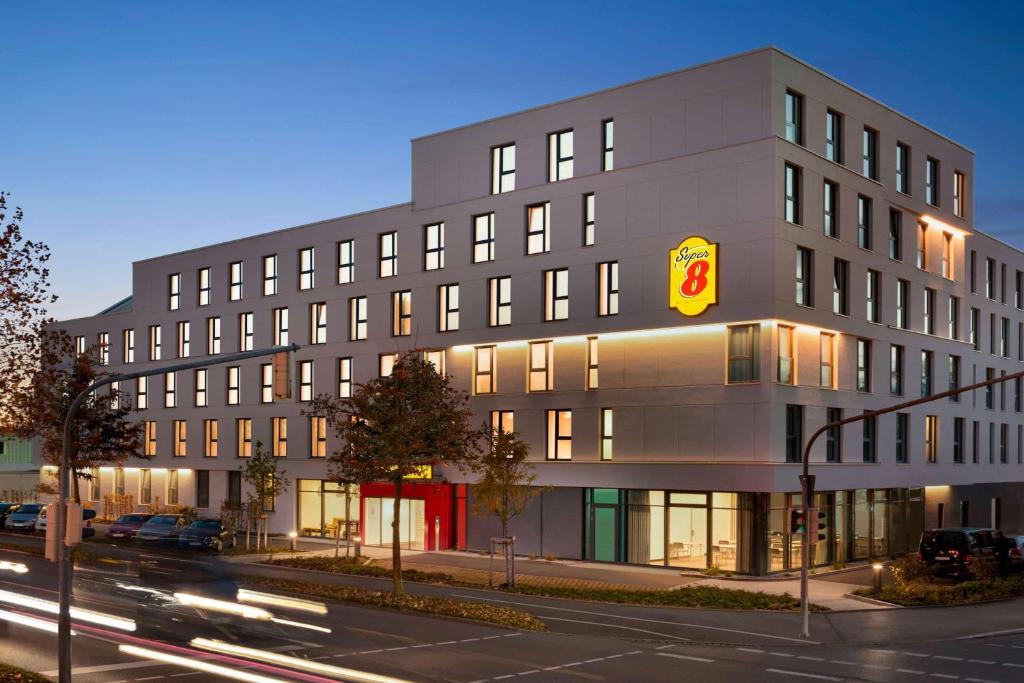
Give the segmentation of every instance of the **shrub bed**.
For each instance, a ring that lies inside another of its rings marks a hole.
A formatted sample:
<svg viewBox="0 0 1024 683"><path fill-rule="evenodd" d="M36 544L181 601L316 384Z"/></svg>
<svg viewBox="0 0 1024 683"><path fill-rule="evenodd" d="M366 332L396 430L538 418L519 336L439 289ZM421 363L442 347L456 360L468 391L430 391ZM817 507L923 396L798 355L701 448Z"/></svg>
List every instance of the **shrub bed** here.
<svg viewBox="0 0 1024 683"><path fill-rule="evenodd" d="M38 674L16 667L4 664L0 664L0 683L49 683L50 679Z"/></svg>
<svg viewBox="0 0 1024 683"><path fill-rule="evenodd" d="M872 589L860 589L857 594L904 606L946 606L967 604L1024 597L1024 576L1014 576L984 580L970 580L958 583L934 583L926 581L913 581L884 586L880 592Z"/></svg>
<svg viewBox="0 0 1024 683"><path fill-rule="evenodd" d="M315 557L292 557L272 560L268 563L273 565L290 567L381 578L391 578L393 574L390 568L362 564L362 558L338 558L317 556ZM441 572L426 572L415 569L403 569L402 573L404 580L417 582L450 585L466 585L458 582L451 575Z"/></svg>

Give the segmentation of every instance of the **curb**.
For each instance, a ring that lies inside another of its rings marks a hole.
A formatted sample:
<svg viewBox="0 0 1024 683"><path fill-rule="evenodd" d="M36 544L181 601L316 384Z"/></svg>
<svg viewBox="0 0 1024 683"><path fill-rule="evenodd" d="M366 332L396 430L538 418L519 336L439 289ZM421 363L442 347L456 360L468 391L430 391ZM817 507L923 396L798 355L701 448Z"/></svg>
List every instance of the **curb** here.
<svg viewBox="0 0 1024 683"><path fill-rule="evenodd" d="M851 593L847 593L842 596L844 598L877 606L879 607L904 609L905 607L901 605L863 596Z"/></svg>

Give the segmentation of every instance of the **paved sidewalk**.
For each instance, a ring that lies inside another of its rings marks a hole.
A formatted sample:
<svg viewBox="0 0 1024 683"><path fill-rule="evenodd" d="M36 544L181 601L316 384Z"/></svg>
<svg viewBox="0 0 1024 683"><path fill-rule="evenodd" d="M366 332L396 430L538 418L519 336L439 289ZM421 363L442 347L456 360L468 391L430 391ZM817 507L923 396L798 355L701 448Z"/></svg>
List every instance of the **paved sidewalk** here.
<svg viewBox="0 0 1024 683"><path fill-rule="evenodd" d="M810 602L837 611L861 610L870 609L890 609L892 608L877 602L869 602L845 596L865 586L832 580L816 580L812 578L809 582ZM779 594L788 593L793 596L799 596L800 592L799 578L762 580L753 579L733 580L708 578L699 580L695 585L703 585L763 592L771 594Z"/></svg>

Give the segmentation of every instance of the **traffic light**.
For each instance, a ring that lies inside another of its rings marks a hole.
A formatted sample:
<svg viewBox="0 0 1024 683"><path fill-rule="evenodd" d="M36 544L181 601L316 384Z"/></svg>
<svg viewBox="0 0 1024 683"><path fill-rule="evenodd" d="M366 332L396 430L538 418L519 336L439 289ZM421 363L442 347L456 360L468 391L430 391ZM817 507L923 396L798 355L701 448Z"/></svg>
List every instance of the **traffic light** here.
<svg viewBox="0 0 1024 683"><path fill-rule="evenodd" d="M813 520L816 520L816 525L815 529L816 533L816 540L812 538L812 542L823 541L827 539L827 534L822 532L827 529L827 512L819 508L814 508L811 516Z"/></svg>
<svg viewBox="0 0 1024 683"><path fill-rule="evenodd" d="M790 531L792 534L803 533L806 531L806 519L802 510L791 510L790 527Z"/></svg>
<svg viewBox="0 0 1024 683"><path fill-rule="evenodd" d="M293 353L289 351L283 351L275 354L273 360L272 368L273 372L273 395L275 400L285 400L291 398L291 378L292 374L291 370Z"/></svg>

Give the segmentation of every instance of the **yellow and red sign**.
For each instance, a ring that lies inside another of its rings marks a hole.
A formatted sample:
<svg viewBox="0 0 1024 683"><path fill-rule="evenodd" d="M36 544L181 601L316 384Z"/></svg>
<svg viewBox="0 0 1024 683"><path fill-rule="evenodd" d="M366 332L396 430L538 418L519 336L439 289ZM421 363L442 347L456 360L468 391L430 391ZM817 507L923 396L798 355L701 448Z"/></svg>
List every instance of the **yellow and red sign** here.
<svg viewBox="0 0 1024 683"><path fill-rule="evenodd" d="M676 308L682 315L693 316L701 314L710 306L718 303L717 269L718 265L717 244L712 244L702 237L692 236L685 239L675 248L670 251L670 308Z"/></svg>

